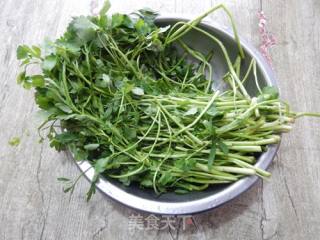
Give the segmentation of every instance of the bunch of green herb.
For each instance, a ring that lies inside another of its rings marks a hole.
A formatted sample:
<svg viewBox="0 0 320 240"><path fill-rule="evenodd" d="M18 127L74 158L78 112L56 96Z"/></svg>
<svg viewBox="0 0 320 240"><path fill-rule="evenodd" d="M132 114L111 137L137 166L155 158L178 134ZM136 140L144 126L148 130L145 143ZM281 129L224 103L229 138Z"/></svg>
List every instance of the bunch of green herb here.
<svg viewBox="0 0 320 240"><path fill-rule="evenodd" d="M257 175L261 177L269 177L269 173L254 166L257 154L266 150L267 145L278 143L280 139L278 133L289 131L295 118L308 114L291 112L287 105L278 99L278 93L274 87L259 88L254 58L243 77L240 73L244 56L232 17L228 10L222 4L189 22L179 22L173 26L161 28L154 23L156 15L153 11L144 9L130 15L117 13L110 16L105 15L109 6L107 2L99 16L75 17L69 25L63 36L55 41L46 41L43 47L20 45L17 50L17 58L22 61L22 70L18 77L18 83L28 89L35 88L35 100L39 107L47 117L39 129L40 135L43 129L49 129L50 146L58 150L70 150L77 161L89 160L95 171L95 176L88 194L88 200L94 192L96 183L100 176L117 179L127 186L134 182L145 188L153 188L156 193L171 191L179 193L206 189L209 185L230 183L248 175ZM229 69L223 78L231 87L225 92L213 91L211 58L213 53L202 53L190 47L184 42L182 37L191 30L204 34L220 47ZM215 36L198 27L201 20L213 11L223 8L231 20L239 50L238 58L231 60L224 44ZM259 94L253 97L249 96L243 84L252 73L255 77ZM41 74L31 75L27 70L30 65L41 65ZM72 191L79 178L73 182L65 178L59 178L66 183L65 191ZM177 46L184 51L177 51Z"/></svg>

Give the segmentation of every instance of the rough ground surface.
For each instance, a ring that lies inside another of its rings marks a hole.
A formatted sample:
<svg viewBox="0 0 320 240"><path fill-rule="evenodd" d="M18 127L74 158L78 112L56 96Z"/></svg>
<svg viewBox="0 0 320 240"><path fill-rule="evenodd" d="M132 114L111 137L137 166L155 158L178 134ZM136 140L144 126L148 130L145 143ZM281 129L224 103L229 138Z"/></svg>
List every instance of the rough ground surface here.
<svg viewBox="0 0 320 240"><path fill-rule="evenodd" d="M139 213L112 201L99 193L87 204L83 195L88 187L88 182L82 180L69 202L68 196L62 193L61 186L55 179L60 176L77 176L78 170L65 156L50 149L46 142L42 145L37 143L38 138L35 131L37 124L34 114L37 109L34 103L32 93L24 90L14 82L18 69L18 63L15 58L15 50L18 44L23 43L33 44L41 42L45 36L57 37L64 30L72 15L88 14L90 7L89 0L23 0L0 0L0 33L0 158L0 240L35 239L146 239L224 239L259 239L263 240L282 239L319 239L320 227L320 193L319 189L320 167L320 121L316 119L300 119L291 134L284 136L280 150L270 169L273 175L269 181L259 182L247 192L238 198L215 210L193 216L184 230L181 221L175 229L153 230L139 230L130 225L130 219ZM256 12L262 7L269 20L268 26L277 37L278 43L272 50L273 63L282 92L282 97L290 103L294 109L320 111L320 64L319 60L320 48L320 2L316 0L279 1L275 0L247 0L237 1L225 0L226 5L233 11L241 35L256 45L259 41ZM163 13L199 13L221 1L208 0L114 0L112 10L128 11L148 6ZM8 140L14 136L20 136L22 141L18 147L9 147ZM227 18L220 13L212 16L212 20L227 25Z"/></svg>

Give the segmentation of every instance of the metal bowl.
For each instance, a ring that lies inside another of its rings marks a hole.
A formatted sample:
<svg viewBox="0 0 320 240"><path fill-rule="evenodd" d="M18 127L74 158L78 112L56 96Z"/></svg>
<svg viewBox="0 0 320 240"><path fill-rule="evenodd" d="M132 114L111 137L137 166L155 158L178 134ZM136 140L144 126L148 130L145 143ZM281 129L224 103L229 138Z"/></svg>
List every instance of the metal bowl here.
<svg viewBox="0 0 320 240"><path fill-rule="evenodd" d="M99 190L115 200L127 206L143 211L160 214L168 214L172 215L189 214L205 211L216 207L227 202L236 197L248 189L257 181L258 177L254 176L250 176L228 185L212 186L204 191L198 192L193 192L183 195L178 195L174 193L165 193L158 196L151 190L142 189L134 185L127 187L116 181L111 179L101 178L96 185ZM207 52L214 49L214 56L212 62L215 76L214 79L220 79L227 70L224 58L218 46L200 33L193 31L184 36L184 41L192 47L202 51ZM257 71L259 82L262 86L269 85L277 86L276 80L271 69L257 50L250 44L241 38L239 39L247 57L244 63L244 70L248 66L252 57L257 61ZM214 25L209 22L203 21L200 25L200 27L210 32L220 39L225 45L232 59L235 59L237 52L237 47L232 32ZM255 166L265 170L272 161L280 144L276 145L269 145L267 151L261 154ZM172 25L179 21L186 21L191 18L169 16L159 16L156 21L159 26L163 26ZM91 165L88 161L76 162L81 171L85 172L85 175L90 182L95 174L93 169L86 171ZM254 94L256 90L253 79L249 79L245 86L249 94ZM221 89L223 85L220 81L216 86Z"/></svg>

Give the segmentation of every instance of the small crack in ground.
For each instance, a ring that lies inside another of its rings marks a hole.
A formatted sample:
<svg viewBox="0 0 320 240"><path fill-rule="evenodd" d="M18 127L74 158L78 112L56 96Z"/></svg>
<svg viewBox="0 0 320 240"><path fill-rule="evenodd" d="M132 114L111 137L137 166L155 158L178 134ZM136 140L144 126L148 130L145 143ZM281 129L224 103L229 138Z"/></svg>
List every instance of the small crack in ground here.
<svg viewBox="0 0 320 240"><path fill-rule="evenodd" d="M43 147L44 149L43 145L41 145L40 150L39 159L37 168L36 173L36 178L38 189L40 193L41 197L42 205L44 205L44 193L41 186L40 181L40 177L41 163L42 161Z"/></svg>
<svg viewBox="0 0 320 240"><path fill-rule="evenodd" d="M178 222L178 225L176 227L176 235L174 238L171 227L169 227L168 231L170 235L172 240L178 240L179 238L180 231L182 223L181 225L181 223L182 219L177 217L175 217L175 222Z"/></svg>
<svg viewBox="0 0 320 240"><path fill-rule="evenodd" d="M193 216L192 215L191 219L193 223L193 224L195 227L198 232L200 230L198 224Z"/></svg>
<svg viewBox="0 0 320 240"><path fill-rule="evenodd" d="M41 240L43 239L43 235L46 227L48 215L49 210L50 206L51 199L51 195L50 193L49 198L48 205L46 210L44 214L43 215L43 222L41 230L40 237L39 239Z"/></svg>
<svg viewBox="0 0 320 240"><path fill-rule="evenodd" d="M298 215L296 207L294 202L293 199L292 195L290 191L289 186L287 182L287 178L286 177L283 173L284 169L283 170L284 166L283 165L279 165L280 174L281 174L284 184L289 200L292 208L297 219L298 219Z"/></svg>
<svg viewBox="0 0 320 240"><path fill-rule="evenodd" d="M265 240L264 235L265 235L264 228L264 223L266 220L266 211L264 206L263 189L263 180L261 183L261 207L262 213L260 221L261 238L263 240Z"/></svg>
<svg viewBox="0 0 320 240"><path fill-rule="evenodd" d="M287 183L286 177L284 177L284 182L287 193L288 196L291 204L291 206L293 209L296 217L298 218L298 216L296 208L292 197Z"/></svg>
<svg viewBox="0 0 320 240"><path fill-rule="evenodd" d="M108 216L110 214L106 214L104 218L104 223L102 227L101 227L93 234L92 239L95 240L98 235L105 230L108 226L108 220L107 222Z"/></svg>

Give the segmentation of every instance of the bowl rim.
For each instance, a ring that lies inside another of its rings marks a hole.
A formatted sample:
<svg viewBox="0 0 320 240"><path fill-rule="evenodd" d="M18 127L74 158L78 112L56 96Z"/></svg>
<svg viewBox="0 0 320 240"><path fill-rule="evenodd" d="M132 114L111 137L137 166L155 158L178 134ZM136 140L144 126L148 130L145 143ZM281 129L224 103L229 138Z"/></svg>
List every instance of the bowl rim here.
<svg viewBox="0 0 320 240"><path fill-rule="evenodd" d="M152 200L133 195L118 187L102 177L96 184L97 189L112 199L127 206L144 212L166 215L184 215L197 213L209 210L228 202L249 189L258 180L258 176L247 176L231 184L223 190L215 194L200 199L183 202L169 202ZM273 70L258 50L253 45L248 42L240 35L239 37L241 45L249 55L255 59L263 74L268 85L278 87L277 81ZM265 170L271 163L279 147L280 143L276 144L268 145L268 150L261 155L255 166ZM156 22L171 21L188 21L194 18L194 15L178 14L161 14L156 18ZM234 39L234 36L232 30L205 19L199 24L211 30L217 31ZM91 182L94 176L94 170L89 162L86 160L78 162L74 160L79 169L83 172L86 178ZM69 155L72 152L68 151Z"/></svg>

